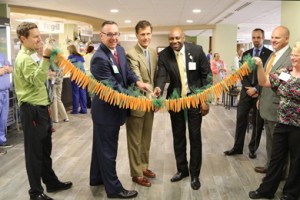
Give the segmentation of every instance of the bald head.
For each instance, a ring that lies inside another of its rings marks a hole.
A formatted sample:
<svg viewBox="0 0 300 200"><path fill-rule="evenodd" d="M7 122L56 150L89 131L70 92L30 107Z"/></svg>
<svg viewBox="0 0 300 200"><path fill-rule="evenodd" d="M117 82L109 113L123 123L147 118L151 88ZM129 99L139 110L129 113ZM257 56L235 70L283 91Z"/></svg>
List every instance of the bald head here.
<svg viewBox="0 0 300 200"><path fill-rule="evenodd" d="M185 39L184 33L182 29L179 27L175 27L171 29L169 33L169 43L171 48L175 51L180 51L183 46Z"/></svg>
<svg viewBox="0 0 300 200"><path fill-rule="evenodd" d="M289 41L289 36L290 34L288 28L284 26L278 26L273 30L271 38L271 43L273 48L276 52L283 48L287 45L288 45Z"/></svg>

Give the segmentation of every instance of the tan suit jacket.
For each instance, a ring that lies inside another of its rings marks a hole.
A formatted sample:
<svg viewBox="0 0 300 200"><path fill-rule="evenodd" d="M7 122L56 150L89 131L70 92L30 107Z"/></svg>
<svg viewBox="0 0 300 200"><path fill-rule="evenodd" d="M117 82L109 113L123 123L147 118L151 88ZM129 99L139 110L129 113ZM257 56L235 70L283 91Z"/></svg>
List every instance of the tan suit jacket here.
<svg viewBox="0 0 300 200"><path fill-rule="evenodd" d="M157 69L157 51L152 48L148 47L148 52L149 52L151 68L150 72L148 71L147 62L144 52L138 44L136 44L127 54L127 59L130 66L139 79L145 83L152 84L150 85L154 86L154 82L155 76ZM141 117L146 113L138 110L131 110L131 114L132 116Z"/></svg>

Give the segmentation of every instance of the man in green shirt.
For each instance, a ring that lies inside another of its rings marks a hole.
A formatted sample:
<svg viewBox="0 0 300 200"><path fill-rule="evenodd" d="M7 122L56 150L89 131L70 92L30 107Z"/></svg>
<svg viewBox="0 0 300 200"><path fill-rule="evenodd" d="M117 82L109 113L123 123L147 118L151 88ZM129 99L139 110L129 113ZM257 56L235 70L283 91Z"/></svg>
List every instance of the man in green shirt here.
<svg viewBox="0 0 300 200"><path fill-rule="evenodd" d="M17 34L22 44L21 50L19 52L15 61L14 76L14 84L21 112L21 118L24 137L25 159L28 178L30 186L29 194L30 196L30 200L50 200L52 199L45 194L41 182L41 178L46 187L48 192L53 192L68 189L72 186L72 182L63 182L59 181L52 168L51 149L52 151L52 132L50 126L50 117L48 109L50 102L46 87L47 76L50 65L49 61L52 47L48 46L44 46L43 57L41 61L37 55L36 50L43 45L37 25L29 22L22 22L17 28Z"/></svg>

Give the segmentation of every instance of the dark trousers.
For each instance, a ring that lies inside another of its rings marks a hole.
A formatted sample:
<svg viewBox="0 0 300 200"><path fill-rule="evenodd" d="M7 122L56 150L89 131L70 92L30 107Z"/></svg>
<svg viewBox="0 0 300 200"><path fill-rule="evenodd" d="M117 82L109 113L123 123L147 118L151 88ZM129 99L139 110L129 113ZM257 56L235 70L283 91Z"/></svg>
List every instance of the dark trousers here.
<svg viewBox="0 0 300 200"><path fill-rule="evenodd" d="M88 91L88 87L86 87L86 94L87 104L86 102L87 108L91 108L91 99L90 95Z"/></svg>
<svg viewBox="0 0 300 200"><path fill-rule="evenodd" d="M72 91L73 108L72 111L74 113L78 113L78 109L80 104L80 112L82 113L86 113L87 111L87 98L86 91L87 90L83 89L76 84L75 81L71 81Z"/></svg>
<svg viewBox="0 0 300 200"><path fill-rule="evenodd" d="M117 176L116 169L116 160L118 148L118 141L120 126L111 126L96 124L94 121L93 126L93 140L92 155L90 171L90 184L104 184L105 188L107 194L114 194L118 193L123 190L123 187Z"/></svg>
<svg viewBox="0 0 300 200"><path fill-rule="evenodd" d="M288 153L290 154L290 165L289 174L283 189L283 194L286 195L292 199L298 199L300 195L300 147L299 143L300 139L300 127L286 125L278 123L275 127L273 139L273 145L270 164L265 178L259 188L258 191L263 194L274 195L280 183L284 166L285 166Z"/></svg>
<svg viewBox="0 0 300 200"><path fill-rule="evenodd" d="M173 138L173 142L176 161L177 168L178 172L182 172L186 174L190 173L192 177L199 177L202 159L202 152L201 129L202 117L199 112L199 108L192 108L185 111L183 110L179 112L174 112L170 111L170 115L172 126ZM186 137L186 123L184 115L184 112L187 112L188 117L188 125L190 145L190 167L188 170L188 164L186 150L186 144L187 146Z"/></svg>
<svg viewBox="0 0 300 200"><path fill-rule="evenodd" d="M235 141L234 146L233 148L240 152L243 152L244 143L246 131L247 129L249 115L251 108L252 110L252 119L251 119L253 127L252 128L252 134L251 139L248 146L249 147L249 151L254 152L258 149L264 124L264 120L260 117L260 114L256 107L256 103L257 99L254 99L248 96L242 95L244 96L241 96L237 110L236 130L235 131Z"/></svg>
<svg viewBox="0 0 300 200"><path fill-rule="evenodd" d="M35 106L25 103L20 107L21 113L22 128L24 135L24 139L25 157L26 167L30 188L29 193L31 197L37 196L43 192L43 188L41 184L41 177L43 182L47 185L54 185L58 183L58 179L54 172L52 168L52 161L51 157L52 145L52 139L51 137L52 133L50 127L50 118L47 106Z"/></svg>

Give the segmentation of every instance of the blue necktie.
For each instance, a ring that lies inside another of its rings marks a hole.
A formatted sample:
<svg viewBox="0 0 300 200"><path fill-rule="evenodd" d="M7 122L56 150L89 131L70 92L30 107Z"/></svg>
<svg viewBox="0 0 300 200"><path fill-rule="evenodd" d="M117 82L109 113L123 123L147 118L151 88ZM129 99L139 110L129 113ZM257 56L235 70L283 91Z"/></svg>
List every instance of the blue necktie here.
<svg viewBox="0 0 300 200"><path fill-rule="evenodd" d="M147 62L148 66L147 66L149 73L151 72L150 69L151 69L150 58L148 51L149 50L146 50L144 51Z"/></svg>

